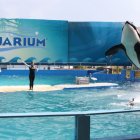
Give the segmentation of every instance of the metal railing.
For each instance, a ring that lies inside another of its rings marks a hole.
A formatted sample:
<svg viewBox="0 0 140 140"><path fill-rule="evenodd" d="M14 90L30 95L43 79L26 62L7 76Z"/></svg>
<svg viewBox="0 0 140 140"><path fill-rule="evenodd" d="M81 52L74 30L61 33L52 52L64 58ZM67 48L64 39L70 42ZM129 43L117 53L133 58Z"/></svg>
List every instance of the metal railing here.
<svg viewBox="0 0 140 140"><path fill-rule="evenodd" d="M95 115L112 114L125 113L140 112L140 109L133 109L135 110L129 109L131 110L104 110L94 111L72 112L51 112L35 113L2 113L0 114L0 118L17 118L34 117L55 117L66 116L64 117L71 116L75 116L75 140L90 140L90 116Z"/></svg>

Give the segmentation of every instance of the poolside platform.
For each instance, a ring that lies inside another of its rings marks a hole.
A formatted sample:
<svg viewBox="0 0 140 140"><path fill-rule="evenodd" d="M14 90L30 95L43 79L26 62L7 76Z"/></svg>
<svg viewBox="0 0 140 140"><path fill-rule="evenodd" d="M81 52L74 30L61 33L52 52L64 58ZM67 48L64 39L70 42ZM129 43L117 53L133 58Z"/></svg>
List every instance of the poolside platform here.
<svg viewBox="0 0 140 140"><path fill-rule="evenodd" d="M73 84L69 84L53 85L54 86L48 85L36 85L34 86L34 90L32 91L38 92L53 91L59 90L72 89L83 89L94 88L98 88L111 87L118 86L118 84L114 83L92 83L90 84L81 84L83 85L79 84L81 85ZM30 91L29 88L29 86L27 85L23 85L21 86L0 86L0 92L13 92L26 91Z"/></svg>

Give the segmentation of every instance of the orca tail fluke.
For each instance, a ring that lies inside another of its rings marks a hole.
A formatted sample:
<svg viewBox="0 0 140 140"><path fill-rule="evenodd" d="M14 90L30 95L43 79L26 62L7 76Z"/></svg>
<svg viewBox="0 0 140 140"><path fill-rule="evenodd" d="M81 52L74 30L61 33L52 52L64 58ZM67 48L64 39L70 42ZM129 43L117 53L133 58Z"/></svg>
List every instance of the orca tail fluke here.
<svg viewBox="0 0 140 140"><path fill-rule="evenodd" d="M119 44L119 45L114 46L106 51L105 54L105 56L111 56L115 54L120 50L124 50L125 52L125 46L124 48L123 44Z"/></svg>

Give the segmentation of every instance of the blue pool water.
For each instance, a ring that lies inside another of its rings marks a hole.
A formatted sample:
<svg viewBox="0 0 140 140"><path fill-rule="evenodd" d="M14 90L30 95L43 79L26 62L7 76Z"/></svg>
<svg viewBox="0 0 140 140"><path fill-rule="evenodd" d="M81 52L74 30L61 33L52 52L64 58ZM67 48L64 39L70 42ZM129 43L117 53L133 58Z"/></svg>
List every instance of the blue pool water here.
<svg viewBox="0 0 140 140"><path fill-rule="evenodd" d="M14 112L18 113L27 112L48 112L86 111L102 110L119 109L132 109L127 106L128 100L134 97L136 103L134 107L136 109L140 108L140 83L124 83L122 86L122 84L118 87L103 89L93 89L71 90L50 91L46 92L26 92L4 93L0 93L0 113ZM0 139L23 139L52 140L74 140L74 117L50 117L46 118L24 118L0 119ZM125 114L108 115L92 116L91 119L91 138L97 138L111 136L125 135L138 134L140 131L140 123L138 123L140 120L140 113L129 113ZM75 83L75 77L65 76L51 76L43 77L45 76L36 77L36 84L51 84L51 85L67 83ZM24 76L1 76L0 79L1 82L0 85L23 85L28 84L28 77Z"/></svg>
<svg viewBox="0 0 140 140"><path fill-rule="evenodd" d="M65 83L67 84L71 83L75 83L75 77L73 76L46 76L36 75L35 82L35 84L42 84L53 85ZM29 84L29 80L28 76L24 76L10 75L1 75L0 78L0 85L27 85Z"/></svg>

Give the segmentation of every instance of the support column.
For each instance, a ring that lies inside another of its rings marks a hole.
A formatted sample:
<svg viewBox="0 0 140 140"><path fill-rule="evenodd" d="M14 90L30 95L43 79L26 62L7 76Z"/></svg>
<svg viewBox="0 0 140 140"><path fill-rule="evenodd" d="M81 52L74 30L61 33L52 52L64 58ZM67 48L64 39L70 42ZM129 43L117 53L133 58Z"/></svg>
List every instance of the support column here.
<svg viewBox="0 0 140 140"><path fill-rule="evenodd" d="M75 140L90 140L90 116L86 116L83 115L79 116L75 116Z"/></svg>

